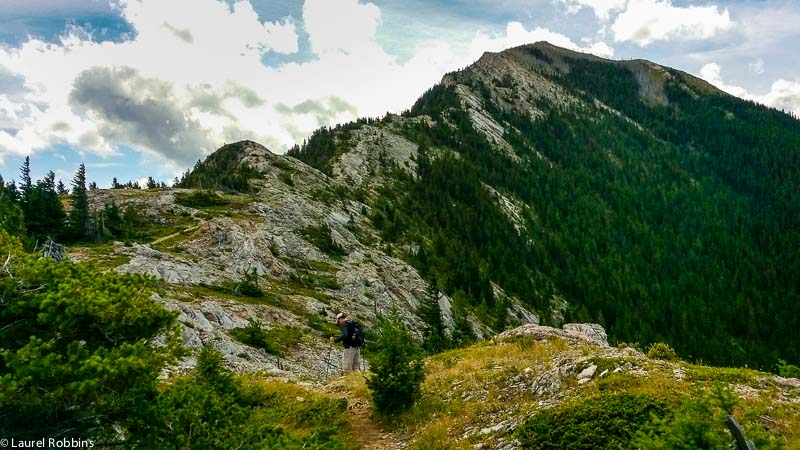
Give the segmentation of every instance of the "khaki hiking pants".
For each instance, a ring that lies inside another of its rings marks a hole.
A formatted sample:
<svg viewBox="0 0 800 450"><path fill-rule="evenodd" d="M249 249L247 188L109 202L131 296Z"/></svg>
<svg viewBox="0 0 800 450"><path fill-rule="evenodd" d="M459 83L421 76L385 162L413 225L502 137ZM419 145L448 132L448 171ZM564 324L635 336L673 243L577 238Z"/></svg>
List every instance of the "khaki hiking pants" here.
<svg viewBox="0 0 800 450"><path fill-rule="evenodd" d="M342 362L342 372L345 373L360 370L361 363L360 352L360 347L352 347L350 348L345 348L343 353Z"/></svg>

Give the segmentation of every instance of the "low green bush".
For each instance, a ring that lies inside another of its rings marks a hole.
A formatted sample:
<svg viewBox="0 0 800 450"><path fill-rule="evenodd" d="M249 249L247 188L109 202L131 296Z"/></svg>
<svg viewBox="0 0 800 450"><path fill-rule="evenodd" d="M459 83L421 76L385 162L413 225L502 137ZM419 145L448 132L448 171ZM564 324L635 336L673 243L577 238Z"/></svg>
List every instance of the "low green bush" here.
<svg viewBox="0 0 800 450"><path fill-rule="evenodd" d="M630 393L626 392L586 399L577 403L561 405L538 413L521 426L517 432L517 437L526 449L624 449L631 448L629 443L638 431L649 424L653 416L669 416L670 410L668 401L647 395Z"/></svg>
<svg viewBox="0 0 800 450"><path fill-rule="evenodd" d="M346 400L313 397L301 402L296 399L301 392L283 392L290 388L285 385L276 388L267 383L246 382L223 367L221 354L206 346L199 355L197 368L189 375L174 378L154 401L152 408L151 423L132 434L128 443L135 447L149 448L218 449L248 448L297 450L307 448L336 450L352 448L341 439L349 428Z"/></svg>
<svg viewBox="0 0 800 450"><path fill-rule="evenodd" d="M268 353L274 355L279 356L283 354L284 349L301 341L303 334L299 328L286 326L282 327L277 327L268 330L264 328L262 323L256 319L251 319L247 326L231 329L229 332L232 337L243 344L256 348L262 349Z"/></svg>
<svg viewBox="0 0 800 450"><path fill-rule="evenodd" d="M697 386L690 395L685 397L672 415L661 417L655 417L648 427L640 429L632 442L630 447L654 450L691 449L729 449L734 440L724 424L725 417L733 413L739 402L737 395L730 385L716 382L707 393ZM769 435L762 425L751 417L741 416L740 423L744 428L745 436L755 444L760 450L784 448L782 438Z"/></svg>
<svg viewBox="0 0 800 450"><path fill-rule="evenodd" d="M243 344L256 348L262 349L268 353L275 355L281 354L281 350L277 344L270 338L268 331L264 329L261 322L256 319L251 319L247 326L231 329L229 332L232 337Z"/></svg>
<svg viewBox="0 0 800 450"><path fill-rule="evenodd" d="M780 376L790 378L800 378L800 367L790 364L783 360L778 360L778 372Z"/></svg>
<svg viewBox="0 0 800 450"><path fill-rule="evenodd" d="M326 224L318 226L309 226L302 229L299 232L306 240L315 246L321 251L334 258L340 258L348 253L340 245L333 240L330 227Z"/></svg>
<svg viewBox="0 0 800 450"><path fill-rule="evenodd" d="M678 359L677 354L674 349L667 344L662 342L652 344L647 351L647 356L652 359L657 359L669 361L674 361Z"/></svg>
<svg viewBox="0 0 800 450"><path fill-rule="evenodd" d="M201 207L222 206L228 204L228 201L213 191L202 190L198 190L190 193L175 193L175 203L188 207Z"/></svg>

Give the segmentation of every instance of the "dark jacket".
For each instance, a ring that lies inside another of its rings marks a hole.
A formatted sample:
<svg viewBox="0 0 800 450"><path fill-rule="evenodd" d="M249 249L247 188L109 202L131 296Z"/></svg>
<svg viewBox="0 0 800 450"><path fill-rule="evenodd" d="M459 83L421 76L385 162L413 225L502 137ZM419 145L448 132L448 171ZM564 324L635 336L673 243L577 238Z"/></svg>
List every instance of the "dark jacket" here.
<svg viewBox="0 0 800 450"><path fill-rule="evenodd" d="M339 325L341 334L334 338L335 342L342 342L345 348L355 347L352 344L352 338L350 335L350 325L352 323L348 320L346 320Z"/></svg>

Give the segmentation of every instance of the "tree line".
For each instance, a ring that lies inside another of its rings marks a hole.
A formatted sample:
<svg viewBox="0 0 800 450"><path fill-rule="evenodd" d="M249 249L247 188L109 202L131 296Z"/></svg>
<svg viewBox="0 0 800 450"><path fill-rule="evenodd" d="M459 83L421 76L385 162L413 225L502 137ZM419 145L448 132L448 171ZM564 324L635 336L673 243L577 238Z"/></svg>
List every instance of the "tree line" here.
<svg viewBox="0 0 800 450"><path fill-rule="evenodd" d="M133 205L121 208L112 202L96 210L90 208L88 191L98 189L96 182L87 182L85 165L81 164L73 177L69 191L61 181L55 182L55 173L51 170L41 179L34 182L31 177L30 157L26 157L20 169L19 185L14 181L6 182L0 175L0 228L15 236L21 237L27 245L31 247L49 240L61 243L98 242L113 239L125 239L137 237L140 229L147 221ZM142 189L138 182L130 181L121 185L115 177L112 182L112 189ZM145 189L163 188L167 185L149 176Z"/></svg>

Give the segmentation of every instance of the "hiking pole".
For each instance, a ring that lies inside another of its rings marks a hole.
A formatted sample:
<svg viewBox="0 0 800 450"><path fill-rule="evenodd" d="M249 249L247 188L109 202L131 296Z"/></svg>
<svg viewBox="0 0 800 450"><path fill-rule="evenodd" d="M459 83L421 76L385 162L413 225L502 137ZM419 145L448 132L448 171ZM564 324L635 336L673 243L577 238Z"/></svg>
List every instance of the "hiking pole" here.
<svg viewBox="0 0 800 450"><path fill-rule="evenodd" d="M330 360L333 348L333 344L329 344L329 352L326 361L326 382L330 377L330 370L331 362Z"/></svg>

